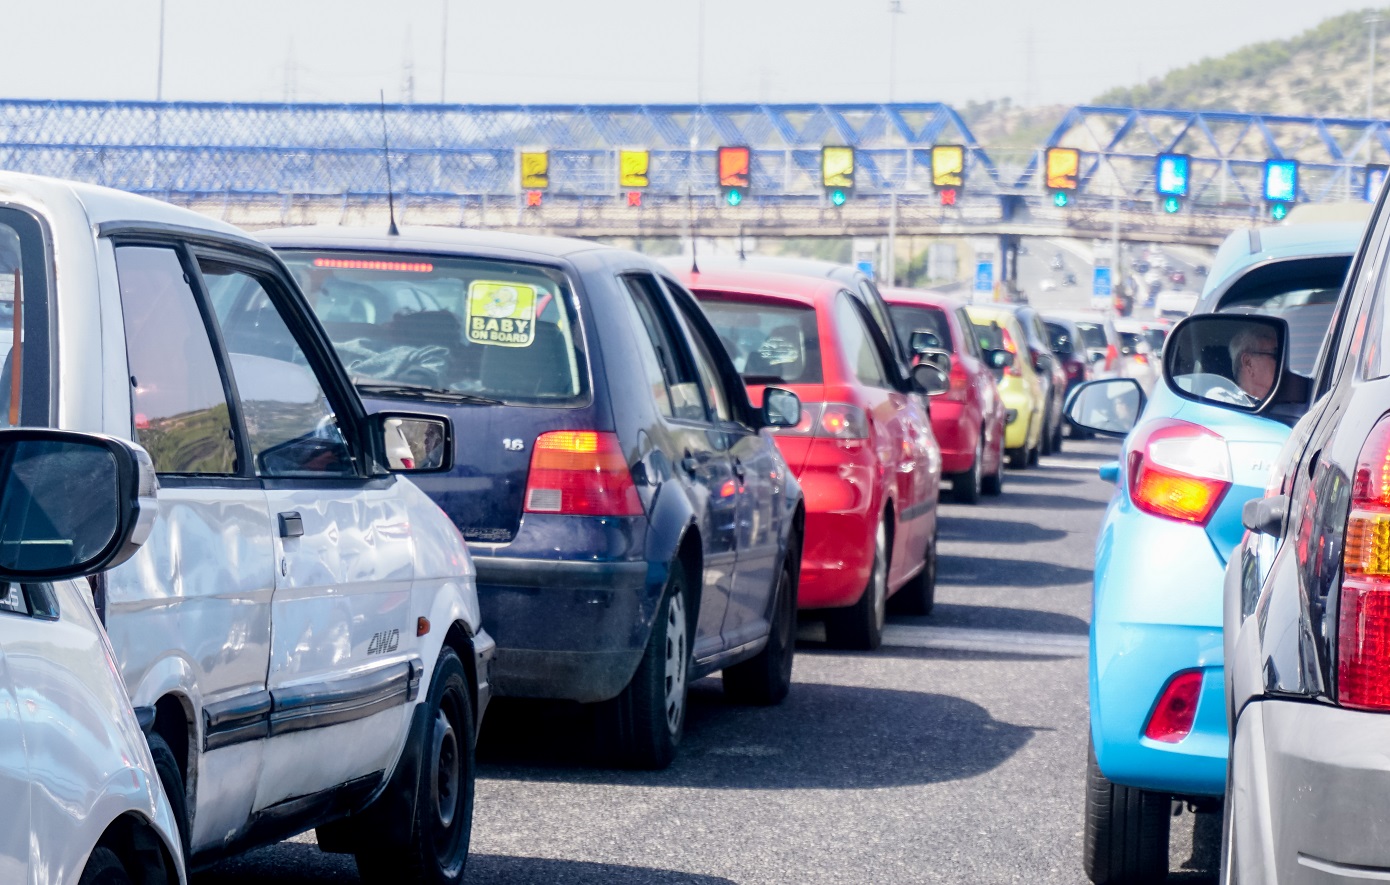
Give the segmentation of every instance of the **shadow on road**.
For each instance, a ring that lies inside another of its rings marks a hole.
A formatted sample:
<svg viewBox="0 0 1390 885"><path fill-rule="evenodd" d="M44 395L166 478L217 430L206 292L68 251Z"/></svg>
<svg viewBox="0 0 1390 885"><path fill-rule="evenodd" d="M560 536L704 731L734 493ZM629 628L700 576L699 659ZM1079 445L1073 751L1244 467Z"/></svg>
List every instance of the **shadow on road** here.
<svg viewBox="0 0 1390 885"><path fill-rule="evenodd" d="M1047 510L1104 510L1108 500L1086 498L1057 494L1050 494L1039 486L1037 491L1033 491L1031 486L1028 491L1019 492L1017 484L1011 488L1006 480L1005 489L999 504L1009 509L1021 511L1030 509Z"/></svg>
<svg viewBox="0 0 1390 885"><path fill-rule="evenodd" d="M1020 471L1010 471L1006 473L1004 486L1005 503L1012 488L1020 485L1031 486L1043 484L1054 485L1077 485L1088 481L1082 478L1069 475L1061 475L1052 471L1072 470L1076 468L1046 466L1038 470Z"/></svg>
<svg viewBox="0 0 1390 885"><path fill-rule="evenodd" d="M1027 544L1062 540L1069 534L1064 530L1047 528L1031 523L1012 520L981 518L952 514L947 518L942 519L939 524L939 539L945 541L987 542L994 544Z"/></svg>
<svg viewBox="0 0 1390 885"><path fill-rule="evenodd" d="M590 711L577 705L519 705L489 713L480 750L480 776L504 779L715 789L865 789L927 784L976 776L1003 764L1028 742L1035 729L998 722L981 705L944 695L853 686L796 683L784 704L770 708L739 707L725 702L720 681L707 678L691 686L685 736L677 761L663 773L596 769L603 759L591 736L594 732Z"/></svg>
<svg viewBox="0 0 1390 885"><path fill-rule="evenodd" d="M941 602L936 604L930 616L892 616L889 623L917 626L1009 630L1084 636L1089 633L1089 623L1082 618L1063 613L987 605L958 604Z"/></svg>
<svg viewBox="0 0 1390 885"><path fill-rule="evenodd" d="M942 553L938 559L938 584L991 587L1056 587L1092 581L1093 570L1022 559L949 555Z"/></svg>

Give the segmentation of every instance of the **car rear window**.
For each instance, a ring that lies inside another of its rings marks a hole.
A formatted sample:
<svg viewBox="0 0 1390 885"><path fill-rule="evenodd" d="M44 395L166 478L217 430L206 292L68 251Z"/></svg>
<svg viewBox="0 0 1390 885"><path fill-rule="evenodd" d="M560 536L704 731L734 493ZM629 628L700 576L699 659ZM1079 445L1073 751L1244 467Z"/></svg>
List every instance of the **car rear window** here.
<svg viewBox="0 0 1390 885"><path fill-rule="evenodd" d="M1045 321L1044 326L1048 334L1048 341L1051 352L1062 354L1070 354L1075 352L1078 343L1073 340L1073 335L1070 329L1063 325Z"/></svg>
<svg viewBox="0 0 1390 885"><path fill-rule="evenodd" d="M498 260L425 255L294 250L282 253L351 377L364 393L388 393L386 388L397 384L402 390L470 395L515 405L570 406L587 402L588 365L577 326L574 291L565 275L556 269Z"/></svg>
<svg viewBox="0 0 1390 885"><path fill-rule="evenodd" d="M995 323L984 324L978 323L972 323L982 349L987 350L993 350L1004 349L1004 336L1002 327Z"/></svg>
<svg viewBox="0 0 1390 885"><path fill-rule="evenodd" d="M954 346L945 312L937 308L928 306L907 306L894 304L889 307L900 342L905 352L911 352L911 336L914 331L923 330L933 332L941 342L940 348L950 353L954 353Z"/></svg>
<svg viewBox="0 0 1390 885"><path fill-rule="evenodd" d="M733 298L723 294L697 290L695 294L746 384L793 384L820 383L823 378L816 312L810 307L783 303Z"/></svg>
<svg viewBox="0 0 1390 885"><path fill-rule="evenodd" d="M1350 264L1350 256L1332 256L1279 261L1254 268L1233 282L1221 296L1217 309L1221 312L1255 313L1280 317L1289 322L1289 368L1298 373L1310 376L1327 332Z"/></svg>
<svg viewBox="0 0 1390 885"><path fill-rule="evenodd" d="M1078 322L1076 325L1086 348L1094 350L1104 350L1109 346L1103 324L1096 323Z"/></svg>

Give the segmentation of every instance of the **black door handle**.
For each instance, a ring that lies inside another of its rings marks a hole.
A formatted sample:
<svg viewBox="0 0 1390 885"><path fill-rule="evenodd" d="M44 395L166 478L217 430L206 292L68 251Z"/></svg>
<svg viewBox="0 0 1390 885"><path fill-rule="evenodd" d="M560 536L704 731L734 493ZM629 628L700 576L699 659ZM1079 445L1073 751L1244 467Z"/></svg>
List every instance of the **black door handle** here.
<svg viewBox="0 0 1390 885"><path fill-rule="evenodd" d="M279 523L279 533L282 538L289 538L302 537L304 533L303 521L299 512L282 512L278 515Z"/></svg>

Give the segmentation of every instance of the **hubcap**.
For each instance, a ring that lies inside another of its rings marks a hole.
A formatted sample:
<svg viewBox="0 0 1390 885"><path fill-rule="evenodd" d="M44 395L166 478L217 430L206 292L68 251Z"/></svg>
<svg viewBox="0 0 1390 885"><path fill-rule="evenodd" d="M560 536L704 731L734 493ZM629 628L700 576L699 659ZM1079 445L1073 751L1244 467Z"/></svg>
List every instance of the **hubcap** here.
<svg viewBox="0 0 1390 885"><path fill-rule="evenodd" d="M441 827L446 830L452 826L460 804L460 772L461 760L456 732L446 712L441 708L436 717L433 730L433 750L432 757L434 761L433 793L432 797L436 812L436 818Z"/></svg>
<svg viewBox="0 0 1390 885"><path fill-rule="evenodd" d="M669 599L667 620L665 667L665 709L668 728L671 734L677 734L681 728L686 700L686 678L688 658L686 616L682 594L676 593Z"/></svg>

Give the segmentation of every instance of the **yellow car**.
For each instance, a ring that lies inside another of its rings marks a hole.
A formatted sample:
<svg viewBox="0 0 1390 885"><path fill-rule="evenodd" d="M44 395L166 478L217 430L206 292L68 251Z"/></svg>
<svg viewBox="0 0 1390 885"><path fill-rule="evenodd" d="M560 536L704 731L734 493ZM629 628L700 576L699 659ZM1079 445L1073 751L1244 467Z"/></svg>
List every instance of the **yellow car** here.
<svg viewBox="0 0 1390 885"><path fill-rule="evenodd" d="M1013 311L1003 306L983 305L968 305L967 310L983 348L1004 350L1014 355L1014 362L1002 370L996 370L999 391L1007 410L1006 420L1005 445L1009 466L1018 470L1037 463L1041 448L1044 423L1044 400L1043 387L1027 348L1027 339Z"/></svg>

